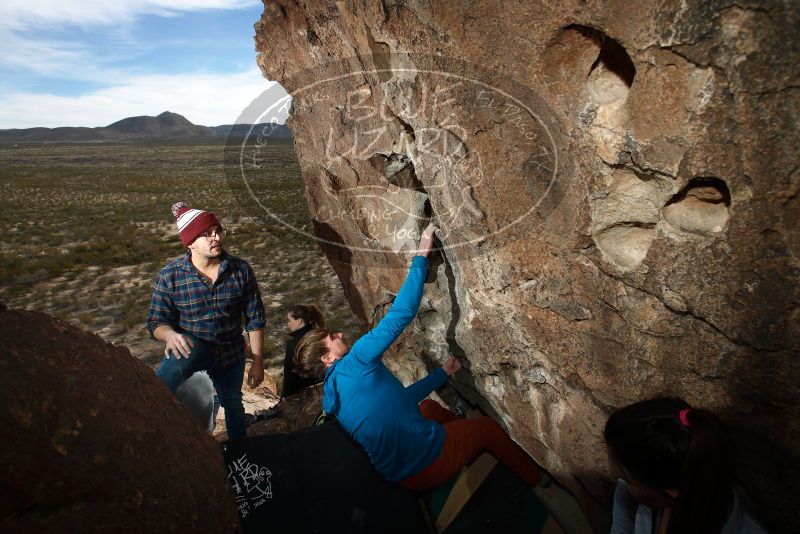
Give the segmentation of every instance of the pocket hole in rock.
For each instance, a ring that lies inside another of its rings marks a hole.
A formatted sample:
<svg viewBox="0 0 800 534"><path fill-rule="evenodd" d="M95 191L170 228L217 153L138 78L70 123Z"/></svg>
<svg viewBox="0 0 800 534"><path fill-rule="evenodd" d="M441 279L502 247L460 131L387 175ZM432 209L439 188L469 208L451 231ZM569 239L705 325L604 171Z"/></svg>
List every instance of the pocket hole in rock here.
<svg viewBox="0 0 800 534"><path fill-rule="evenodd" d="M407 156L393 153L388 156L381 154L375 154L369 159L369 163L379 172L386 177L389 183L401 188L412 189L421 192L425 192L425 188L421 181L417 178L413 163Z"/></svg>
<svg viewBox="0 0 800 534"><path fill-rule="evenodd" d="M635 75L635 66L621 44L601 31L586 25L571 24L560 29L554 37L547 45L541 57L542 70L549 76L548 86L556 98L562 101L568 113L574 106L584 104L584 90L588 91L593 104L602 105L626 96Z"/></svg>
<svg viewBox="0 0 800 534"><path fill-rule="evenodd" d="M731 202L731 196L729 188L723 180L713 177L698 177L693 179L679 192L668 201L663 210L664 218L671 224L689 232L705 234L722 232L728 220Z"/></svg>
<svg viewBox="0 0 800 534"><path fill-rule="evenodd" d="M630 57L621 44L608 36L601 34L601 50L590 70L588 80L588 88L594 99L600 106L626 99L635 77L636 69Z"/></svg>

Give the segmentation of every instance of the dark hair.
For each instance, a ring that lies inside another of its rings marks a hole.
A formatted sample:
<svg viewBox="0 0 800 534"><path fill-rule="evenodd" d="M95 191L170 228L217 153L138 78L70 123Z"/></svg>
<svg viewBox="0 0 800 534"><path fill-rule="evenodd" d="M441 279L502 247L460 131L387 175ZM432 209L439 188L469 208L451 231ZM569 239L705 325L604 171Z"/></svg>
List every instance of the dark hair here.
<svg viewBox="0 0 800 534"><path fill-rule="evenodd" d="M307 325L311 325L316 328L325 328L325 320L323 314L317 306L313 304L309 304L307 305L296 305L290 308L288 312L293 318L303 320Z"/></svg>
<svg viewBox="0 0 800 534"><path fill-rule="evenodd" d="M321 342L333 332L324 328L314 328L303 335L297 344L293 360L296 372L300 375L306 378L317 379L322 379L324 376L326 365L321 359L328 351L326 346Z"/></svg>
<svg viewBox="0 0 800 534"><path fill-rule="evenodd" d="M691 408L684 400L671 397L662 397L635 403L618 410L611 415L605 426L604 437L612 459L625 468L636 481L653 489L664 492L669 489L679 491L671 512L667 532L671 534L683 534L720 532L732 508L735 477L732 445L723 423L709 410ZM688 426L681 423L680 412L688 409L685 415Z"/></svg>

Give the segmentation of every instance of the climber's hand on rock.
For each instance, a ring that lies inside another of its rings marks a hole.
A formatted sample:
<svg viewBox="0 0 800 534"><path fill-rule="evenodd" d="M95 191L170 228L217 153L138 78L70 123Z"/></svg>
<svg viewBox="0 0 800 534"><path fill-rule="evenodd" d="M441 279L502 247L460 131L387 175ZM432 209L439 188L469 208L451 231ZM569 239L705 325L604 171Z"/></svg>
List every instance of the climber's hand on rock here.
<svg viewBox="0 0 800 534"><path fill-rule="evenodd" d="M166 343L165 354L168 359L171 355L177 358L188 357L193 346L192 340L187 336L185 336L176 332L172 332L167 338Z"/></svg>
<svg viewBox="0 0 800 534"><path fill-rule="evenodd" d="M442 367L449 377L454 376L462 367L459 361L452 355L443 365Z"/></svg>
<svg viewBox="0 0 800 534"><path fill-rule="evenodd" d="M426 228L422 233L419 244L418 248L417 255L427 257L433 248L434 233L438 230L437 226L433 224L429 224Z"/></svg>

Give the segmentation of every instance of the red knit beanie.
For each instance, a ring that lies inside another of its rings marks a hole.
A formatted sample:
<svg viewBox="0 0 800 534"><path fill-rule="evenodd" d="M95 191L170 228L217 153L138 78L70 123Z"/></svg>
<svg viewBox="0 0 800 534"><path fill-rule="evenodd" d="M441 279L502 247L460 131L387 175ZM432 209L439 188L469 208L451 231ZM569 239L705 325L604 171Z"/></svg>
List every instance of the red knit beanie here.
<svg viewBox="0 0 800 534"><path fill-rule="evenodd" d="M177 218L177 225L182 242L187 247L195 241L200 235L213 226L222 226L219 221L213 213L196 209L192 209L184 202L177 202L171 208L172 214Z"/></svg>

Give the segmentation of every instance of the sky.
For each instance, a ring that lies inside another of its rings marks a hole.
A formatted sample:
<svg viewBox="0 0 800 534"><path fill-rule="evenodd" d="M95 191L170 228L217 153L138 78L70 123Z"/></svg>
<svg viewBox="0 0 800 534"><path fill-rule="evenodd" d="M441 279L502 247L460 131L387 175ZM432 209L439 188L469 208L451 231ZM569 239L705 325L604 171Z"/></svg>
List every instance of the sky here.
<svg viewBox="0 0 800 534"><path fill-rule="evenodd" d="M263 7L261 1L245 0L1 0L0 5L0 99L0 129L14 128L72 126L104 126L126 117L158 114L165 111L179 113L194 123L209 126L234 123L248 105L274 84L263 77L255 62L253 25L260 17ZM269 93L284 92L277 85Z"/></svg>

